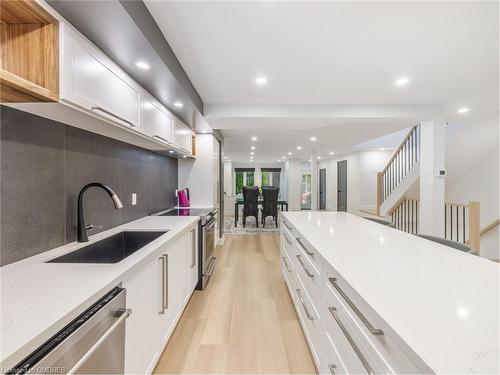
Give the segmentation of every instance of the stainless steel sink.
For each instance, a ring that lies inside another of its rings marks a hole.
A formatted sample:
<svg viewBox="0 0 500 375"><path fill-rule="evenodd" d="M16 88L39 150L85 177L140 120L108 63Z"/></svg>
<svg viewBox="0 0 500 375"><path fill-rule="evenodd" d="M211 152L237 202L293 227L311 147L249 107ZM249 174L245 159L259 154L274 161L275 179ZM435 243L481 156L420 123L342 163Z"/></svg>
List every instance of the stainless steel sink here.
<svg viewBox="0 0 500 375"><path fill-rule="evenodd" d="M118 263L162 235L169 231L123 231L116 234L78 249L72 252L46 262L47 263Z"/></svg>

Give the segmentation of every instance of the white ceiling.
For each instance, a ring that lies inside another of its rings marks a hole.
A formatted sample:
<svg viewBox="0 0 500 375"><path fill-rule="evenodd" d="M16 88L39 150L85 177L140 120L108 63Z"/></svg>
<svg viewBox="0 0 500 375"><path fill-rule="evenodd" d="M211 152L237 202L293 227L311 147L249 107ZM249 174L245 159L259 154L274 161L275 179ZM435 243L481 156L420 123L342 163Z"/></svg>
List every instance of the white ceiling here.
<svg viewBox="0 0 500 375"><path fill-rule="evenodd" d="M353 104L358 105L443 105L446 120L478 127L493 117L498 118L498 2L457 2L441 1L423 2L266 2L254 1L232 2L164 1L144 0L147 6L206 105L207 120L213 128L221 128L225 138L226 151L236 158L247 162L248 134L262 131L259 141L271 143L275 150L272 157L294 147L309 131L331 133L334 140L325 139L313 146L319 153L331 148L345 149L387 133L413 125L408 119L381 121L381 119L361 121L325 116L305 116L289 108ZM225 105L252 106L256 112L237 115L224 113ZM259 107L284 106L279 116L259 116ZM402 76L410 77L410 83L405 87L394 87L394 80ZM254 83L257 75L266 75L269 83L261 88ZM464 105L472 109L466 116L458 116L455 111ZM269 158L263 142L261 159ZM283 130L300 128L309 130L301 132ZM215 116L211 111L214 107L219 111Z"/></svg>

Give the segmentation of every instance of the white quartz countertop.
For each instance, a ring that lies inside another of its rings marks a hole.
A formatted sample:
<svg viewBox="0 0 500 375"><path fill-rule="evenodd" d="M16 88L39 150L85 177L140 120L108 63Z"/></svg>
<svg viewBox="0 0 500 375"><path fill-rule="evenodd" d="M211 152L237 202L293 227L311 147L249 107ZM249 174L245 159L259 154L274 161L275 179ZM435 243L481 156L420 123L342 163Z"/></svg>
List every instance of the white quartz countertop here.
<svg viewBox="0 0 500 375"><path fill-rule="evenodd" d="M498 374L500 357L499 336L499 284L500 268L497 263L456 250L364 219L347 213L335 212L282 212L283 216L290 222L317 251L356 291L424 362L437 373L485 373Z"/></svg>
<svg viewBox="0 0 500 375"><path fill-rule="evenodd" d="M82 244L74 242L6 266L0 268L1 296L1 337L0 342L1 368L8 368L15 365L119 283L127 273L161 246L199 220L197 216L176 217L160 216L149 216L114 228L89 237L90 242ZM90 264L48 263L44 262L114 234L123 230L154 231L168 230L168 232L118 263L112 264Z"/></svg>

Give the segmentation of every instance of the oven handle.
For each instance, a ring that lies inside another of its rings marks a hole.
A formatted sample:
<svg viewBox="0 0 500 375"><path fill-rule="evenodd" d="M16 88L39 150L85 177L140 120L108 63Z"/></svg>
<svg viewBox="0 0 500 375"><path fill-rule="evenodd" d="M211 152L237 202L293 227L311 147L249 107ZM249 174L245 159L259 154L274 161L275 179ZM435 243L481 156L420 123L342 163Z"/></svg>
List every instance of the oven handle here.
<svg viewBox="0 0 500 375"><path fill-rule="evenodd" d="M104 342L132 313L132 310L128 308L124 309L120 309L122 313L117 320L93 345L77 362L66 374L72 374L76 373L79 369L85 362Z"/></svg>
<svg viewBox="0 0 500 375"><path fill-rule="evenodd" d="M216 217L211 217L213 218L209 220L203 227L205 229L212 227L215 223L216 219Z"/></svg>

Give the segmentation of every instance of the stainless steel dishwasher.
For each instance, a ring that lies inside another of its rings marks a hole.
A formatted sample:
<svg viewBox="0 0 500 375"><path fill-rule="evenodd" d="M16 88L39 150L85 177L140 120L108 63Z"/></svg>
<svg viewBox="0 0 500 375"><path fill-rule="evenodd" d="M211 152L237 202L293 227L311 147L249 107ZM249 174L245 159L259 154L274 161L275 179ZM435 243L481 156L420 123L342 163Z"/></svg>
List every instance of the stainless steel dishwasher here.
<svg viewBox="0 0 500 375"><path fill-rule="evenodd" d="M52 374L124 374L125 335L125 320L131 314L131 310L126 308L126 290L120 287L116 287L65 327L14 368L6 373L13 374L23 373Z"/></svg>

